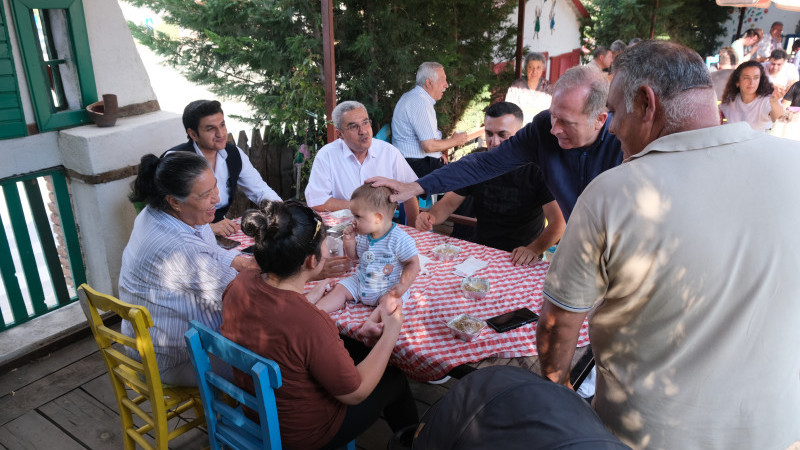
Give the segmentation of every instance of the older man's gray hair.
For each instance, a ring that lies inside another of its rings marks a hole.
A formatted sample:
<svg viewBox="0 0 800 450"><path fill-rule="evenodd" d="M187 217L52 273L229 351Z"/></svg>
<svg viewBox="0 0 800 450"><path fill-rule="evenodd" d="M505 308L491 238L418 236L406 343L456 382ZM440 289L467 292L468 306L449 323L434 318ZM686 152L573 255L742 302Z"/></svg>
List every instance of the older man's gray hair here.
<svg viewBox="0 0 800 450"><path fill-rule="evenodd" d="M609 47L609 48L615 56L622 52L623 51L627 48L627 44L625 44L625 42L621 40L615 40Z"/></svg>
<svg viewBox="0 0 800 450"><path fill-rule="evenodd" d="M583 86L588 87L589 91L583 113L589 116L589 120L593 120L600 114L606 110L609 87L608 79L605 73L587 65L573 67L568 70L558 78L554 90L555 93L572 90Z"/></svg>
<svg viewBox="0 0 800 450"><path fill-rule="evenodd" d="M440 63L434 62L423 62L419 67L416 76L416 85L423 87L425 87L427 78L434 82L438 81L438 75L436 71L439 69L445 69Z"/></svg>
<svg viewBox="0 0 800 450"><path fill-rule="evenodd" d="M650 40L641 43L625 51L613 62L612 71L616 83L620 83L627 112L633 112L634 98L641 86L648 85L658 98L664 110L666 132L676 129L690 118L694 117L703 101L716 102L711 77L702 57L693 50L678 44L666 41Z"/></svg>
<svg viewBox="0 0 800 450"><path fill-rule="evenodd" d="M345 101L340 103L336 106L332 112L332 121L336 129L343 131L342 126L343 126L342 119L343 114L353 110L360 109L366 110L365 106L359 102L355 101Z"/></svg>

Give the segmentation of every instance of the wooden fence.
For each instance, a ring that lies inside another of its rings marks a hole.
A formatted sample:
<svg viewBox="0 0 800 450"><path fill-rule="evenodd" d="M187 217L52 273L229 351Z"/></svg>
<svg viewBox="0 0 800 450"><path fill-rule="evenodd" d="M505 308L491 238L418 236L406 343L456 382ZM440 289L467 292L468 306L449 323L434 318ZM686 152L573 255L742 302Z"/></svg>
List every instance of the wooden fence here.
<svg viewBox="0 0 800 450"><path fill-rule="evenodd" d="M279 143L271 144L263 139L260 130L254 129L252 133L253 138L249 139L245 131L240 131L236 143L249 158L254 167L271 188L276 191L281 198L285 200L295 197L294 160L297 150L287 147L284 140ZM253 203L239 190L235 200L232 204L227 217L239 217L246 209L254 207ZM233 134L228 134L228 142L234 142ZM264 136L270 136L269 132L265 130Z"/></svg>

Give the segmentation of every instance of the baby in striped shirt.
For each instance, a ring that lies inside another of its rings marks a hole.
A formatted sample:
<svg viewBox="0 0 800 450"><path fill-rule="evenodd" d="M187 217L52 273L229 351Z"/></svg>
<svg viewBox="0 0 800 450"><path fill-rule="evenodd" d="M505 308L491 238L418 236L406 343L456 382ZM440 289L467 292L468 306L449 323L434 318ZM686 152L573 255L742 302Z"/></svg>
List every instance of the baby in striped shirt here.
<svg viewBox="0 0 800 450"><path fill-rule="evenodd" d="M343 241L345 254L352 259L359 259L355 274L338 282L333 289L316 303L320 309L330 312L342 308L346 301L353 300L376 307L359 331L363 337L378 338L382 332L381 309L389 315L409 297L409 289L421 269L415 241L392 221L396 204L390 201L391 190L385 187L374 187L366 183L354 191L350 200L350 209L353 215L353 223L344 230Z"/></svg>

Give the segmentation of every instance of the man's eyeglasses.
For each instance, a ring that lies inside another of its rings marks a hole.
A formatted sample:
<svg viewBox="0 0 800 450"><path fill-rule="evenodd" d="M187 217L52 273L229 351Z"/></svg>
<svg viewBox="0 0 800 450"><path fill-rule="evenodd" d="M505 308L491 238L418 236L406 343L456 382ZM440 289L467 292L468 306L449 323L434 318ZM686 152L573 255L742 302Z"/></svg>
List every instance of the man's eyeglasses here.
<svg viewBox="0 0 800 450"><path fill-rule="evenodd" d="M355 123L351 123L347 125L344 127L346 131L350 131L351 132L356 131L360 131L363 127L364 129L371 128L371 123L369 119L365 120L359 124Z"/></svg>

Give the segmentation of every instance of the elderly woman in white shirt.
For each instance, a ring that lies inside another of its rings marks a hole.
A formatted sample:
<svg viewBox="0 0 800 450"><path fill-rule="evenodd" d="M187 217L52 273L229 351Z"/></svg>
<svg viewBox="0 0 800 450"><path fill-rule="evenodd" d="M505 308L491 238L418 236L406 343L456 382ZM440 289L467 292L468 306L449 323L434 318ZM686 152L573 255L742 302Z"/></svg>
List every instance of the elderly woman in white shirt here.
<svg viewBox="0 0 800 450"><path fill-rule="evenodd" d="M546 59L544 55L536 52L532 52L526 56L524 63L524 75L520 78L514 81L506 93L505 101L516 104L523 110L523 123L529 123L536 114L549 108L552 98L550 94L551 90L550 85L545 76L546 68Z"/></svg>
<svg viewBox="0 0 800 450"><path fill-rule="evenodd" d="M785 91L774 87L767 77L763 66L756 61L746 61L738 66L731 75L725 87L721 101L720 109L728 122L747 122L754 130L763 131L770 129L775 121L783 114L784 109L781 104L781 99Z"/></svg>

